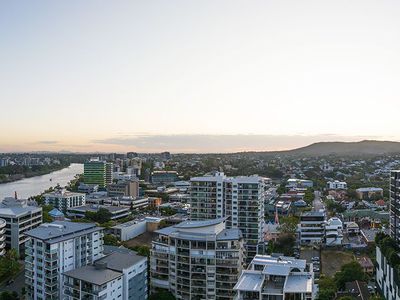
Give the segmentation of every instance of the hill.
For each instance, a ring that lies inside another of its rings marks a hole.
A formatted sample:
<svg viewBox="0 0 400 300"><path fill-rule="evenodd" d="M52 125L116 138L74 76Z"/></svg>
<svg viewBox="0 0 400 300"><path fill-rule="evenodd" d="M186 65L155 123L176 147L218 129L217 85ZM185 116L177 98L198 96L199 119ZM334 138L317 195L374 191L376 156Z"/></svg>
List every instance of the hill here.
<svg viewBox="0 0 400 300"><path fill-rule="evenodd" d="M385 141L367 140L357 142L320 142L316 143L303 147L291 150L279 152L282 154L297 155L311 156L336 155L374 155L391 154L400 153L400 142Z"/></svg>

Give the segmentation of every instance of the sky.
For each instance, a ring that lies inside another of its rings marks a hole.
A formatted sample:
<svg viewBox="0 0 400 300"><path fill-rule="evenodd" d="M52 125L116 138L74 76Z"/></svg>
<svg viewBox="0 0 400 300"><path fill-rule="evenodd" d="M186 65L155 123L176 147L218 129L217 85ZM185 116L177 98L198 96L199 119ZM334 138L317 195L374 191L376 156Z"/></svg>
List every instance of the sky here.
<svg viewBox="0 0 400 300"><path fill-rule="evenodd" d="M355 141L365 139L400 141L399 111L400 104L400 2L381 0L251 1L220 0L118 1L92 0L46 1L0 1L0 152L49 150L54 151L66 150L84 152L96 151L183 152L219 152L290 149L319 141Z"/></svg>

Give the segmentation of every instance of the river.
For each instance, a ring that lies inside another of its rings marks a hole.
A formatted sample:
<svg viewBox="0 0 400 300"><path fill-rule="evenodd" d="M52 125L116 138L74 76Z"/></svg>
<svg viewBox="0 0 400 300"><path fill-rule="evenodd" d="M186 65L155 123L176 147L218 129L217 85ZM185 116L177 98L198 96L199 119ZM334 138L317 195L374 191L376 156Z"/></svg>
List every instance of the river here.
<svg viewBox="0 0 400 300"><path fill-rule="evenodd" d="M83 173L83 164L71 164L70 166L65 168L45 175L28 178L13 182L2 184L0 184L0 202L6 197L14 197L14 193L17 192L19 198L26 198L40 194L46 190L59 184L61 186L65 186L73 179L75 175Z"/></svg>

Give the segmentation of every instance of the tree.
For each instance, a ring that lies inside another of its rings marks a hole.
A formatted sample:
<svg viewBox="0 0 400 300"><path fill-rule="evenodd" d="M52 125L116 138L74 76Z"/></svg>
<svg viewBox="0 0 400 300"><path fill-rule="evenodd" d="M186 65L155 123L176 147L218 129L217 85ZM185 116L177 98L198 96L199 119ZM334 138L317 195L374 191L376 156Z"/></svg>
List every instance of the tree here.
<svg viewBox="0 0 400 300"><path fill-rule="evenodd" d="M111 234L107 234L105 235L104 236L104 243L105 245L118 246L120 243L118 239L118 238Z"/></svg>
<svg viewBox="0 0 400 300"><path fill-rule="evenodd" d="M49 214L49 212L54 208L50 205L43 205L42 208L42 214L43 222L45 223L49 223L53 221L53 220Z"/></svg>
<svg viewBox="0 0 400 300"><path fill-rule="evenodd" d="M271 253L282 253L287 256L289 256L293 255L293 249L295 245L295 237L291 234L281 234L276 241L270 241L268 245L268 252Z"/></svg>
<svg viewBox="0 0 400 300"><path fill-rule="evenodd" d="M344 297L340 297L339 300L355 300L355 298L351 296L342 296Z"/></svg>
<svg viewBox="0 0 400 300"><path fill-rule="evenodd" d="M297 227L299 223L299 218L294 216L289 216L287 217L282 217L280 220L279 232L290 234L295 234L297 230Z"/></svg>
<svg viewBox="0 0 400 300"><path fill-rule="evenodd" d="M100 208L97 212L93 212L87 211L85 213L85 218L91 220L95 222L101 223L105 223L111 220L111 214L108 210L104 208Z"/></svg>
<svg viewBox="0 0 400 300"><path fill-rule="evenodd" d="M19 300L19 298L18 293L14 291L13 292L7 291L5 291L0 293L0 300Z"/></svg>
<svg viewBox="0 0 400 300"><path fill-rule="evenodd" d="M156 292L150 295L149 300L176 300L176 299L171 292L164 290L157 290Z"/></svg>
<svg viewBox="0 0 400 300"><path fill-rule="evenodd" d="M336 293L337 289L335 281L331 277L326 276L322 277L321 277L319 281L319 285L318 300L331 300L335 298Z"/></svg>
<svg viewBox="0 0 400 300"><path fill-rule="evenodd" d="M20 269L20 265L18 261L18 255L16 250L14 249L9 249L4 256L0 258L0 280L3 279L11 277L18 273Z"/></svg>
<svg viewBox="0 0 400 300"><path fill-rule="evenodd" d="M334 280L338 289L342 289L345 287L345 283L357 280L361 280L362 281L366 280L366 275L363 270L363 269L360 264L356 261L353 261L347 264L346 264L341 267L341 271L337 272L334 276Z"/></svg>

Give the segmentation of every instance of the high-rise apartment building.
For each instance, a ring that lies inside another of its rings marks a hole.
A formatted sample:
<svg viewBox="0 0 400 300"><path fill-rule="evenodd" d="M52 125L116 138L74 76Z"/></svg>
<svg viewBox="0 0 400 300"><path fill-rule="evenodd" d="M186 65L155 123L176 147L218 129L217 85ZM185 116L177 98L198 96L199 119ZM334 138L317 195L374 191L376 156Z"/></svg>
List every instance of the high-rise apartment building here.
<svg viewBox="0 0 400 300"><path fill-rule="evenodd" d="M40 226L25 233L30 238L26 243L25 256L25 274L28 299L36 300L53 299L63 299L63 290L64 280L63 273L92 263L103 256L103 235L102 228L98 227L94 224L57 221L56 222L43 224Z"/></svg>
<svg viewBox="0 0 400 300"><path fill-rule="evenodd" d="M25 232L38 226L42 223L42 208L34 206L28 205L28 200L24 199L17 199L10 197L6 197L0 204L0 216L6 223L4 236L5 236L6 249L15 249L19 253L23 252L25 243L28 239Z"/></svg>
<svg viewBox="0 0 400 300"><path fill-rule="evenodd" d="M105 188L109 184L111 184L113 179L112 174L112 164L105 161L101 161L97 158L92 158L91 160L84 163L84 184L97 185L102 188Z"/></svg>
<svg viewBox="0 0 400 300"><path fill-rule="evenodd" d="M191 220L202 220L228 217L227 224L227 228L239 228L243 234L248 262L257 252L257 247L263 243L264 213L264 208L265 192L268 179L257 176L248 176L228 177L218 171L216 174L191 178Z"/></svg>
<svg viewBox="0 0 400 300"><path fill-rule="evenodd" d="M150 262L151 284L152 289L160 288L170 290L177 299L203 299L224 300L233 299L233 288L236 283L242 269L244 253L242 235L238 228L226 229L226 217L212 220L198 221L186 221L174 226L161 229L157 231L158 237L152 243Z"/></svg>
<svg viewBox="0 0 400 300"><path fill-rule="evenodd" d="M390 183L390 234L393 239L395 239L398 244L400 244L400 170L391 170Z"/></svg>
<svg viewBox="0 0 400 300"><path fill-rule="evenodd" d="M400 170L392 170L390 176L390 239L386 237L383 241L377 241L376 254L376 280L378 291L383 295L385 299L400 299L400 281L398 267L399 266L394 264L392 255L398 256L400 249Z"/></svg>

